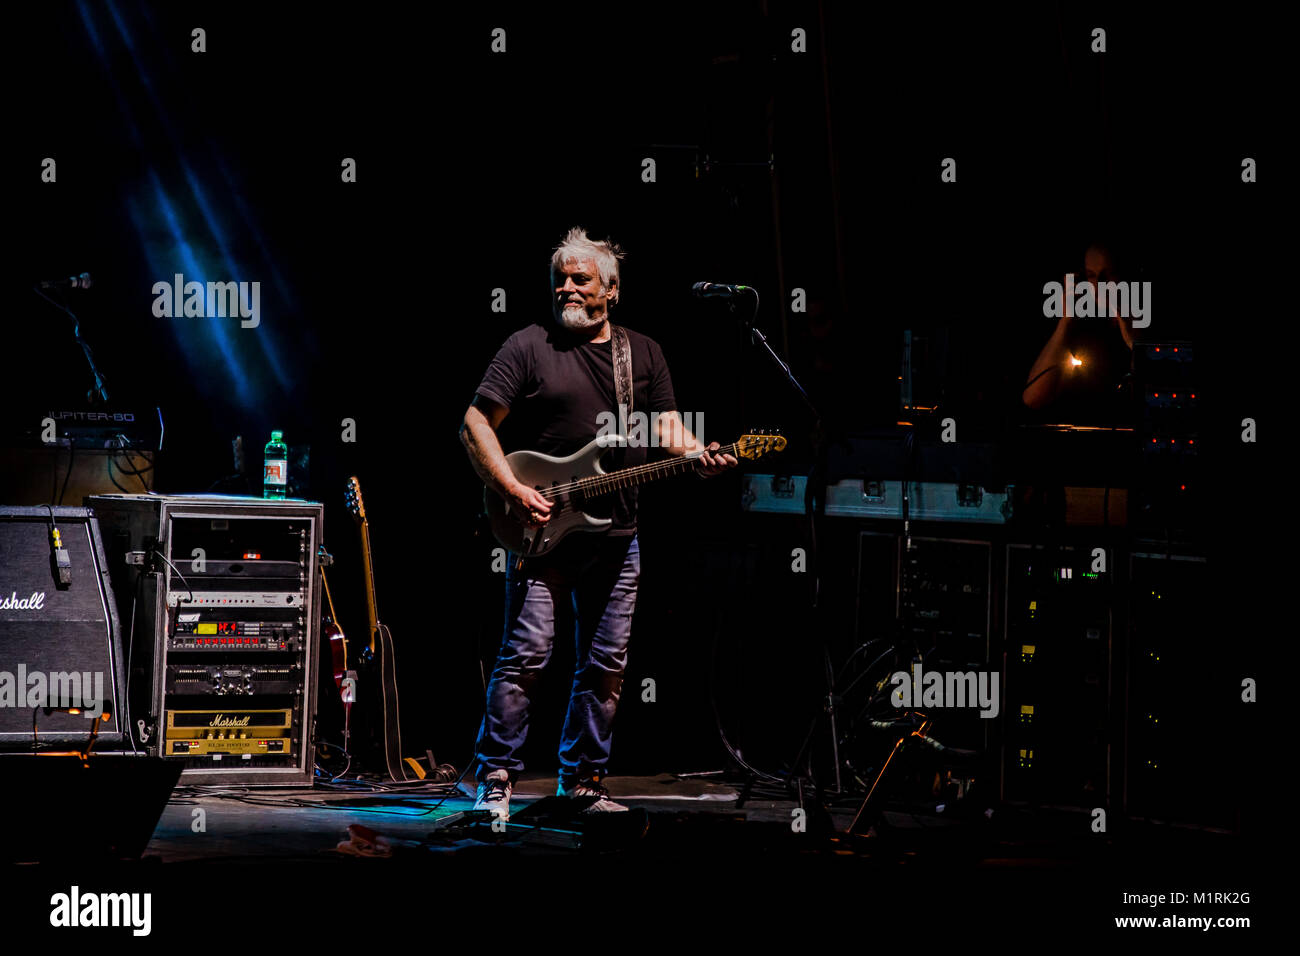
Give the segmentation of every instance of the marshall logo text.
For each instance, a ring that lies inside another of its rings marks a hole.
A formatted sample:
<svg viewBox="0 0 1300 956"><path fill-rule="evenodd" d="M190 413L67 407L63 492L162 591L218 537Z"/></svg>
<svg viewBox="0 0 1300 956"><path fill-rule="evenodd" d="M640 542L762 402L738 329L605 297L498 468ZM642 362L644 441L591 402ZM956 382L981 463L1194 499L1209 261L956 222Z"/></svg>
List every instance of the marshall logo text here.
<svg viewBox="0 0 1300 956"><path fill-rule="evenodd" d="M213 720L209 723L209 727L244 727L249 726L251 719L251 715L246 716L239 718L231 717L227 717L223 714L217 714Z"/></svg>
<svg viewBox="0 0 1300 956"><path fill-rule="evenodd" d="M0 598L0 610L42 610L46 595L42 592L35 592L29 597L20 599L14 591L8 598Z"/></svg>

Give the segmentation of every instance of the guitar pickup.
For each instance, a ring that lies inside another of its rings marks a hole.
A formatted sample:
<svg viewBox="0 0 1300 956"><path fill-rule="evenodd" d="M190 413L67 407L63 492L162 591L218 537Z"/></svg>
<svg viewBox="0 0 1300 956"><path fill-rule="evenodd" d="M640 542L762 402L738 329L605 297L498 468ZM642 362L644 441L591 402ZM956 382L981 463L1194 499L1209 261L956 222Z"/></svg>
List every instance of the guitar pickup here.
<svg viewBox="0 0 1300 956"><path fill-rule="evenodd" d="M771 483L773 495L777 498L790 499L794 497L795 487L795 482L793 476L774 476Z"/></svg>

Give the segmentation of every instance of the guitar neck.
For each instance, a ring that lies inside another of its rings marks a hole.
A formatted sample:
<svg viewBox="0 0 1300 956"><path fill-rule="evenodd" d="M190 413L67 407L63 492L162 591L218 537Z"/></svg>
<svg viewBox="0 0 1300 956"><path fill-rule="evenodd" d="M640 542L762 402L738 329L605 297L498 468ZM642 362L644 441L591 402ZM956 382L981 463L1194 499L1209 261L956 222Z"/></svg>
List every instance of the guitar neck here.
<svg viewBox="0 0 1300 956"><path fill-rule="evenodd" d="M363 556L363 574L366 597L368 621L368 626L370 637L369 648L373 655L375 649L377 636L379 627L370 542L367 522L363 520L360 525Z"/></svg>
<svg viewBox="0 0 1300 956"><path fill-rule="evenodd" d="M637 486L659 479L688 473L698 469L698 454L690 454L644 465L627 468L579 480L570 487L572 491L590 497L606 494L625 488ZM712 454L738 456L739 442L734 442L720 448Z"/></svg>

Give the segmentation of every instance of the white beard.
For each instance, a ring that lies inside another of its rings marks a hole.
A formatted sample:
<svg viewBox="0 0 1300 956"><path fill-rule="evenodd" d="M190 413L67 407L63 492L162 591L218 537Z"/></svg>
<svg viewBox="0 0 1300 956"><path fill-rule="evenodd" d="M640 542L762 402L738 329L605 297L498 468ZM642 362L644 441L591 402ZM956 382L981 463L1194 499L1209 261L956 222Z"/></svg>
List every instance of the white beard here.
<svg viewBox="0 0 1300 956"><path fill-rule="evenodd" d="M603 313L595 317L589 315L583 306L574 304L567 304L560 315L560 323L567 330L578 332L587 332L600 328L606 320L606 315Z"/></svg>

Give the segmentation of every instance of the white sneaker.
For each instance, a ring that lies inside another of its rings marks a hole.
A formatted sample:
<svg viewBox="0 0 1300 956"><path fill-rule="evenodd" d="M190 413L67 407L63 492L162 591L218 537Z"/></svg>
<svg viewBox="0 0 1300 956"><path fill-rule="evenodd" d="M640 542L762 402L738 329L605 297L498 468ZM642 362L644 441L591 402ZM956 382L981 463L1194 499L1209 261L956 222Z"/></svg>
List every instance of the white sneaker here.
<svg viewBox="0 0 1300 956"><path fill-rule="evenodd" d="M478 785L476 801L472 810L479 811L486 810L502 820L509 820L509 803L512 792L508 771L501 769L490 772Z"/></svg>
<svg viewBox="0 0 1300 956"><path fill-rule="evenodd" d="M596 797L596 801L589 807L585 808L581 813L626 812L629 808L610 799L606 788L597 780L591 779L575 781L567 788L561 776L557 788L557 796L571 798Z"/></svg>

